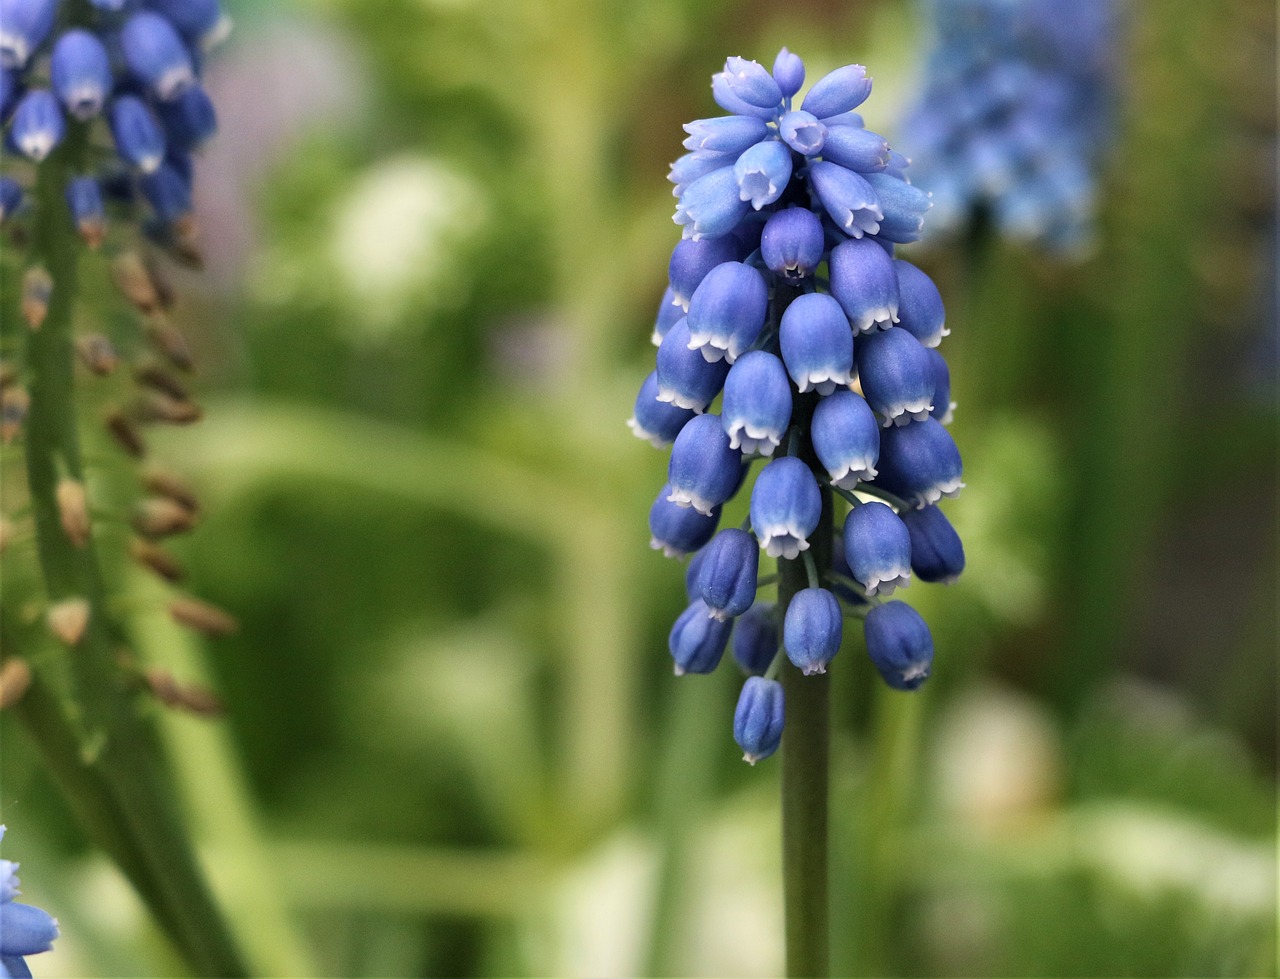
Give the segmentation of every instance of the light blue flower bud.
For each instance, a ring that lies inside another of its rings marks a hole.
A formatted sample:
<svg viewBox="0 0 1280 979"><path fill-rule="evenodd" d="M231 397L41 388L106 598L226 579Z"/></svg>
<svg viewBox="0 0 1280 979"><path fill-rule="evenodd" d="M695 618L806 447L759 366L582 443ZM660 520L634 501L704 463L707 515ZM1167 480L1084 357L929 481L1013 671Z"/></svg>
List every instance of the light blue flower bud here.
<svg viewBox="0 0 1280 979"><path fill-rule="evenodd" d="M844 554L854 579L863 586L868 596L891 595L896 588L909 586L911 569L911 539L906 526L892 508L878 501L863 503L853 508L846 520L843 531Z"/></svg>
<svg viewBox="0 0 1280 979"><path fill-rule="evenodd" d="M955 497L963 487L961 457L949 433L936 419L930 418L902 427L890 427L881 433L880 470L875 483L913 506L920 507L935 503L944 497Z"/></svg>
<svg viewBox="0 0 1280 979"><path fill-rule="evenodd" d="M731 57L726 61L724 71L713 77L713 96L718 104L732 113L741 111L721 100L722 96L741 105L744 114L753 115L768 119L773 117L781 107L783 97L781 89L770 73L759 63L738 57Z"/></svg>
<svg viewBox="0 0 1280 979"><path fill-rule="evenodd" d="M873 80L866 76L866 68L861 65L848 65L831 72L814 84L803 100L801 107L821 120L848 112L858 107L870 95Z"/></svg>
<svg viewBox="0 0 1280 979"><path fill-rule="evenodd" d="M51 950L53 941L59 936L56 922L47 912L33 906L11 902L0 903L0 955L5 957L31 955Z"/></svg>
<svg viewBox="0 0 1280 979"><path fill-rule="evenodd" d="M697 415L686 424L674 440L667 476L671 487L670 501L681 506L690 506L699 512L708 515L732 496L741 482L742 454L731 447L729 437L722 426L720 417L713 414Z"/></svg>
<svg viewBox="0 0 1280 979"><path fill-rule="evenodd" d="M950 334L945 325L945 311L939 291L929 276L913 264L900 259L894 259L893 264L897 276L899 296L898 317L898 326L914 335L925 347L936 348L944 337Z"/></svg>
<svg viewBox="0 0 1280 979"><path fill-rule="evenodd" d="M633 434L659 448L670 445L683 427L696 414L692 410L659 401L656 369L645 380L636 399L633 414L627 423Z"/></svg>
<svg viewBox="0 0 1280 979"><path fill-rule="evenodd" d="M142 175L140 185L143 194L158 219L165 224L171 224L189 215L192 210L192 198L190 178L177 159L166 160L156 171Z"/></svg>
<svg viewBox="0 0 1280 979"><path fill-rule="evenodd" d="M720 511L718 507L709 515L704 515L690 507L683 507L670 502L671 486L666 483L651 506L649 517L649 526L651 534L650 547L655 550L661 550L667 558L680 557L699 550L712 538L720 520Z"/></svg>
<svg viewBox="0 0 1280 979"><path fill-rule="evenodd" d="M834 485L847 490L854 490L860 481L872 481L876 476L880 442L879 424L871 408L861 396L849 390L840 390L820 400L813 412L810 435L814 450Z"/></svg>
<svg viewBox="0 0 1280 979"><path fill-rule="evenodd" d="M708 674L714 671L720 660L726 647L733 623L714 618L703 601L698 599L693 601L677 619L669 635L669 649L675 662L674 671L677 676L688 674Z"/></svg>
<svg viewBox="0 0 1280 979"><path fill-rule="evenodd" d="M198 149L217 132L216 111L210 98L199 84L192 84L173 101L157 104L157 112L164 128L168 145L172 150L188 153Z"/></svg>
<svg viewBox="0 0 1280 979"><path fill-rule="evenodd" d="M689 187L699 179L720 169L733 166L735 156L714 151L697 151L682 155L671 165L667 179L674 184L673 196L680 198Z"/></svg>
<svg viewBox="0 0 1280 979"><path fill-rule="evenodd" d="M944 357L935 349L926 349L929 355L933 373L935 390L934 397L934 406L930 413L935 418L943 425L949 425L953 419L953 415L956 404L950 399L951 391L950 371Z"/></svg>
<svg viewBox="0 0 1280 979"><path fill-rule="evenodd" d="M761 547L769 556L793 559L811 546L808 539L817 528L821 513L821 496L816 480L806 464L797 458L788 456L772 460L759 473L752 491L750 503L750 521Z"/></svg>
<svg viewBox="0 0 1280 979"><path fill-rule="evenodd" d="M11 122L8 137L11 148L37 163L42 162L65 137L65 122L56 97L48 89L33 89L22 97L15 108Z"/></svg>
<svg viewBox="0 0 1280 979"><path fill-rule="evenodd" d="M923 215L932 205L928 194L893 173L869 173L866 178L874 191L882 211L882 216L878 233L884 240L899 243L907 243L919 240L924 224Z"/></svg>
<svg viewBox="0 0 1280 979"><path fill-rule="evenodd" d="M139 97L123 94L112 101L108 110L108 119L118 155L128 164L145 174L154 172L164 160L166 144L163 130L151 110Z"/></svg>
<svg viewBox="0 0 1280 979"><path fill-rule="evenodd" d="M686 317L681 317L669 330L660 343L657 353L658 400L702 413L722 389L730 365L724 361L708 362L698 349L690 349L690 335Z"/></svg>
<svg viewBox="0 0 1280 979"><path fill-rule="evenodd" d="M9 176L0 176L0 223L7 221L21 207L24 197L24 192L20 184Z"/></svg>
<svg viewBox="0 0 1280 979"><path fill-rule="evenodd" d="M734 717L734 739L744 752L744 760L753 765L773 754L779 746L783 732L785 716L783 687L779 682L752 675L746 681L740 694Z"/></svg>
<svg viewBox="0 0 1280 979"><path fill-rule="evenodd" d="M934 391L934 371L926 350L912 334L896 326L886 330L867 334L858 341L856 355L858 374L866 401L882 417L884 426L903 425L928 418L933 405Z"/></svg>
<svg viewBox="0 0 1280 979"><path fill-rule="evenodd" d="M821 221L812 211L801 207L790 207L770 215L763 228L760 245L761 256L769 269L793 284L812 274L821 262L825 246L825 236Z"/></svg>
<svg viewBox="0 0 1280 979"><path fill-rule="evenodd" d="M847 318L836 300L824 293L809 293L796 298L783 313L780 324L779 339L783 361L799 392L815 390L822 394L830 394L838 387L847 386L851 381L854 351L853 335Z"/></svg>
<svg viewBox="0 0 1280 979"><path fill-rule="evenodd" d="M791 152L784 144L774 139L768 139L754 145L740 155L734 166L734 173L739 189L739 197L757 210L776 201L786 188L792 174Z"/></svg>
<svg viewBox="0 0 1280 979"><path fill-rule="evenodd" d="M81 121L86 121L100 112L113 85L113 79L107 51L97 37L87 31L76 29L63 33L54 45L50 63L50 75L53 88L69 114Z"/></svg>
<svg viewBox="0 0 1280 979"><path fill-rule="evenodd" d="M805 67L801 58L783 47L780 51L774 62L772 74L784 98L789 99L795 95L803 84L805 76Z"/></svg>
<svg viewBox="0 0 1280 979"><path fill-rule="evenodd" d="M759 546L753 535L739 528L728 528L719 532L704 549L706 555L700 566L699 581L699 594L714 618L725 620L741 615L754 604L758 578Z"/></svg>
<svg viewBox="0 0 1280 979"><path fill-rule="evenodd" d="M910 535L911 547L911 566L914 573L924 582L949 584L958 579L966 564L962 541L950 522L937 506L928 506L921 509L904 511L901 518Z"/></svg>
<svg viewBox="0 0 1280 979"><path fill-rule="evenodd" d="M66 198L74 226L83 238L95 247L100 244L105 233L105 213L101 190L98 180L92 177L80 177L71 179L66 189Z"/></svg>
<svg viewBox="0 0 1280 979"><path fill-rule="evenodd" d="M792 413L792 396L786 369L777 357L763 350L754 350L744 354L734 363L725 380L721 415L732 446L747 454L772 455L786 432Z"/></svg>
<svg viewBox="0 0 1280 979"><path fill-rule="evenodd" d="M218 0L145 0L146 6L167 18L188 41L206 50L222 40L230 30L230 22L223 12Z"/></svg>
<svg viewBox="0 0 1280 979"><path fill-rule="evenodd" d="M883 171L888 165L891 151L888 143L882 136L864 129L848 125L832 126L821 150L823 159L853 171L868 173Z"/></svg>
<svg viewBox="0 0 1280 979"><path fill-rule="evenodd" d="M717 238L685 239L677 243L672 252L668 268L669 281L675 300L687 313L691 297L708 273L717 266L740 258L738 244L731 235Z"/></svg>
<svg viewBox="0 0 1280 979"><path fill-rule="evenodd" d="M875 193L866 178L834 163L814 160L808 167L810 182L824 208L839 228L853 238L860 238L865 234L874 234L878 232L883 214Z"/></svg>
<svg viewBox="0 0 1280 979"><path fill-rule="evenodd" d="M710 150L735 155L769 136L769 129L762 119L752 116L732 115L696 120L682 126L689 135L681 144L690 151Z"/></svg>
<svg viewBox="0 0 1280 979"><path fill-rule="evenodd" d="M57 0L7 0L0 7L0 67L7 69L19 69L24 67L32 55L48 36L52 29L56 14Z"/></svg>
<svg viewBox="0 0 1280 979"><path fill-rule="evenodd" d="M738 262L725 262L708 272L691 297L687 323L690 335L689 347L699 351L706 360L714 362L723 358L730 364L756 340L765 322L768 304L768 288L763 276L758 270Z"/></svg>
<svg viewBox="0 0 1280 979"><path fill-rule="evenodd" d="M828 117L821 120L828 130L828 136L833 128L842 127L865 128L864 119L858 112L848 112Z"/></svg>
<svg viewBox="0 0 1280 979"><path fill-rule="evenodd" d="M842 615L838 601L829 590L822 588L806 588L793 595L784 617L783 644L790 661L807 676L826 672L826 666L839 651L842 640Z"/></svg>
<svg viewBox="0 0 1280 979"><path fill-rule="evenodd" d="M796 110L784 114L779 121L779 135L790 148L807 157L815 156L823 151L826 129L822 122L811 114L802 110Z"/></svg>
<svg viewBox="0 0 1280 979"><path fill-rule="evenodd" d="M758 601L737 619L732 635L731 646L733 657L742 671L747 675L763 675L768 669L779 647L774 603Z"/></svg>
<svg viewBox="0 0 1280 979"><path fill-rule="evenodd" d="M887 328L899 320L899 298L897 277L892 258L877 242L863 239L842 242L832 250L830 261L831 291L843 309L856 333Z"/></svg>
<svg viewBox="0 0 1280 979"><path fill-rule="evenodd" d="M124 60L132 74L157 98L163 101L172 101L196 81L193 63L189 52L181 37L167 18L156 14L144 11L132 15L125 23L120 34L120 42Z"/></svg>
<svg viewBox="0 0 1280 979"><path fill-rule="evenodd" d="M658 347L673 325L683 318L684 313L681 305L676 299L674 291L669 287L665 291L659 305L651 338L653 345Z"/></svg>
<svg viewBox="0 0 1280 979"><path fill-rule="evenodd" d="M733 166L729 165L716 169L688 185L680 197L673 221L683 227L683 236L687 238L716 237L730 233L749 209L749 204L740 198L738 185Z"/></svg>
<svg viewBox="0 0 1280 979"><path fill-rule="evenodd" d="M869 656L886 683L894 689L909 691L918 688L928 677L933 657L932 636L923 618L910 606L900 601L890 601L871 609L864 620L864 634Z"/></svg>

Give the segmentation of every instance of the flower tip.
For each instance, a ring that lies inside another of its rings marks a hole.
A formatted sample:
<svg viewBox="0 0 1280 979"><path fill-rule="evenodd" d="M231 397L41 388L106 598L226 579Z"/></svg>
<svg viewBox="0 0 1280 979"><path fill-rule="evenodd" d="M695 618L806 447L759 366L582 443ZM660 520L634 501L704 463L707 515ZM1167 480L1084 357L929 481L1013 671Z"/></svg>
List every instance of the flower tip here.
<svg viewBox="0 0 1280 979"><path fill-rule="evenodd" d="M761 760L761 756L748 752L743 754L743 761L754 767L757 761Z"/></svg>

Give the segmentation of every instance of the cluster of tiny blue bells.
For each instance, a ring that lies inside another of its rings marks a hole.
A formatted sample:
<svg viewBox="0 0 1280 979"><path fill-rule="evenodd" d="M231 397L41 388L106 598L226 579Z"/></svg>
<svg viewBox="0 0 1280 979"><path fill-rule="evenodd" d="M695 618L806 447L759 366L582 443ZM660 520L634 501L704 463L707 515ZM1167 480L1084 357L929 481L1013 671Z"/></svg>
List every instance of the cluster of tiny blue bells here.
<svg viewBox="0 0 1280 979"><path fill-rule="evenodd" d="M217 0L0 0L0 114L5 126L6 172L0 179L0 219L6 220L22 208L30 183L29 164L41 164L67 136L71 126L90 125L102 129L101 144L113 147L92 159L89 170L72 178L65 191L73 222L86 240L96 246L105 234L106 202L113 199L126 209L145 201L148 232L161 239L180 231L192 212L192 154L216 131L214 105L199 82L205 51L224 37L230 25ZM29 161L25 182L21 161Z"/></svg>
<svg viewBox="0 0 1280 979"><path fill-rule="evenodd" d="M7 860L0 860L0 979L30 979L32 974L26 964L25 957L50 950L58 934L57 921L42 909L13 900L19 893L18 864ZM4 837L5 827L0 824L0 840Z"/></svg>
<svg viewBox="0 0 1280 979"><path fill-rule="evenodd" d="M916 689L929 673L934 648L927 624L908 604L883 599L914 576L926 581L953 581L965 564L961 541L936 504L961 489L961 457L945 426L951 412L949 371L936 348L946 333L940 293L924 271L894 255L895 245L918 240L930 198L906 179L903 159L853 111L870 95L871 81L860 64L843 67L819 80L793 109L806 72L800 58L783 48L772 69L735 57L713 79L713 97L730 115L688 123L685 154L671 168L683 238L675 247L653 337L658 362L639 392L630 426L636 435L671 451L668 479L650 510L651 545L671 558L692 555L686 579L690 604L673 625L669 642L677 674L712 672L728 647L746 676L735 717L735 737L751 763L777 750L784 724L783 687L775 678L785 658L806 674L822 673L842 645L844 603L862 618L869 657L890 687ZM758 597L760 552L774 559L806 561L811 585L794 595L784 612ZM808 552L822 515L824 486L852 504L830 567L816 568ZM736 494L756 461L762 462L750 491L749 522L717 531L723 505Z"/></svg>
<svg viewBox="0 0 1280 979"><path fill-rule="evenodd" d="M936 209L930 218L931 232L949 233L965 229L981 210L999 233L1059 252L1082 251L1092 238L1098 164L1110 130L1119 19L1115 0L929 0L926 6L934 37L920 96L904 127L903 144L922 160L914 172L918 183L932 193Z"/></svg>

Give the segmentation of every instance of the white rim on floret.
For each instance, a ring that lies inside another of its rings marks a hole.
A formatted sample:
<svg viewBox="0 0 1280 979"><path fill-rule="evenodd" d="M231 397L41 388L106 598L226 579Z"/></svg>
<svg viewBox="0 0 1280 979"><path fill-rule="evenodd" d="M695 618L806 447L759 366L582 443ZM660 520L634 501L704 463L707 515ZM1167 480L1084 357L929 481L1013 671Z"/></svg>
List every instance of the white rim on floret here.
<svg viewBox="0 0 1280 979"><path fill-rule="evenodd" d="M709 500L692 490L683 488L673 487L671 494L667 497L667 501L681 507L691 507L699 513L705 516L710 516L712 511L719 502Z"/></svg>
<svg viewBox="0 0 1280 979"><path fill-rule="evenodd" d="M708 403L689 395L685 395L674 389L660 387L656 398L659 402L672 404L677 407L692 410L699 414L704 413Z"/></svg>
<svg viewBox="0 0 1280 979"><path fill-rule="evenodd" d="M661 550L666 558L679 558L685 556L688 552L660 539L655 536L650 538L650 548L656 550Z"/></svg>
<svg viewBox="0 0 1280 979"><path fill-rule="evenodd" d="M666 439L659 434L650 431L644 428L633 415L626 423L635 436L648 442L656 448L663 448L671 444L671 440Z"/></svg>
<svg viewBox="0 0 1280 979"><path fill-rule="evenodd" d="M727 433L730 439L730 448L740 450L747 455L756 454L770 458L774 451L780 444L781 434L765 426L754 426L744 421L736 421L730 427Z"/></svg>
<svg viewBox="0 0 1280 979"><path fill-rule="evenodd" d="M923 509L928 506L939 502L944 498L956 498L965 485L958 476L957 477L937 484L922 491L915 498L916 509Z"/></svg>
<svg viewBox="0 0 1280 979"><path fill-rule="evenodd" d="M800 553L809 549L810 545L799 529L793 526L779 526L758 531L760 546L770 557L794 560Z"/></svg>
<svg viewBox="0 0 1280 979"><path fill-rule="evenodd" d="M926 679L929 675L929 665L925 663L919 663L911 665L901 673L902 678L904 682L909 683L918 679Z"/></svg>
<svg viewBox="0 0 1280 979"><path fill-rule="evenodd" d="M162 101L169 102L176 100L195 82L195 76L188 65L177 65L163 72L156 81L154 86L156 94Z"/></svg>
<svg viewBox="0 0 1280 979"><path fill-rule="evenodd" d="M7 70L17 70L25 66L30 54L26 39L20 34L6 32L0 29L0 68Z"/></svg>
<svg viewBox="0 0 1280 979"><path fill-rule="evenodd" d="M882 427L889 428L894 426L903 427L913 421L924 421L929 417L933 407L932 396L888 407L882 411Z"/></svg>
<svg viewBox="0 0 1280 979"><path fill-rule="evenodd" d="M887 305L878 308L866 311L857 317L856 321L851 320L851 324L854 330L859 333L869 333L878 330L887 330L893 325L900 322L900 318L896 310L892 310Z"/></svg>
<svg viewBox="0 0 1280 979"><path fill-rule="evenodd" d="M957 402L951 401L948 405L947 409L943 415L938 418L938 421L945 426L950 424L954 419L954 412L957 406Z"/></svg>
<svg viewBox="0 0 1280 979"><path fill-rule="evenodd" d="M907 588L910 584L910 567L899 566L889 570L886 574L878 577L873 575L868 582L864 583L865 592L868 597L881 596L886 597L892 595L897 588Z"/></svg>
<svg viewBox="0 0 1280 979"><path fill-rule="evenodd" d="M697 333L691 332L687 346L689 350L699 350L707 363L714 363L723 359L732 364L740 353L740 346L733 338L709 333Z"/></svg>
<svg viewBox="0 0 1280 979"><path fill-rule="evenodd" d="M810 390L815 390L819 395L826 396L831 394L839 387L847 387L851 382L850 374L831 369L816 369L809 372L797 381L797 389L799 393L805 393Z"/></svg>
<svg viewBox="0 0 1280 979"><path fill-rule="evenodd" d="M878 474L870 456L861 459L853 460L846 465L836 469L828 468L828 474L833 485L843 489L851 491L857 489L858 482L871 482Z"/></svg>
<svg viewBox="0 0 1280 979"><path fill-rule="evenodd" d="M20 140L19 147L22 153L30 159L37 163L42 162L52 150L55 142L51 133L43 130L28 134Z"/></svg>
<svg viewBox="0 0 1280 979"><path fill-rule="evenodd" d="M99 113L104 103L104 94L96 85L84 84L72 90L70 94L68 110L73 117L82 122L89 120Z"/></svg>

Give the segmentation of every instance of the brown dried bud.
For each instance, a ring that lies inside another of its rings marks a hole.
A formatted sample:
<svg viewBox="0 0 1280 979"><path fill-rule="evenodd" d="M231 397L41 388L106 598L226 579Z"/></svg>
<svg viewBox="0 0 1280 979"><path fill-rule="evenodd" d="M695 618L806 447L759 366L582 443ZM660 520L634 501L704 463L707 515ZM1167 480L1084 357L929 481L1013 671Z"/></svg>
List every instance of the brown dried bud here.
<svg viewBox="0 0 1280 979"><path fill-rule="evenodd" d="M82 639L88 625L90 614L90 606L87 600L80 598L71 598L51 605L46 612L46 622L51 632L66 645L75 646Z"/></svg>
<svg viewBox="0 0 1280 979"><path fill-rule="evenodd" d="M203 410L194 402L175 399L159 391L147 391L132 404L132 414L141 423L163 423L179 425L193 424L203 417Z"/></svg>
<svg viewBox="0 0 1280 979"><path fill-rule="evenodd" d="M107 416L104 421L106 430L123 450L129 455L135 458L142 458L146 453L145 443L133 422L122 411L114 411Z"/></svg>
<svg viewBox="0 0 1280 979"><path fill-rule="evenodd" d="M18 372L11 362L0 359L0 388L7 386L15 382L18 376Z"/></svg>
<svg viewBox="0 0 1280 979"><path fill-rule="evenodd" d="M189 345L184 335L175 326L162 316L154 316L146 323L146 336L152 347L174 366L185 372L191 372L194 366L194 362Z"/></svg>
<svg viewBox="0 0 1280 979"><path fill-rule="evenodd" d="M30 668L26 661L17 657L9 657L0 666L0 710L6 709L17 703L22 697L30 686L32 675Z"/></svg>
<svg viewBox="0 0 1280 979"><path fill-rule="evenodd" d="M199 226L194 214L188 213L177 218L169 226L168 254L183 266L196 270L203 269L203 254L199 242Z"/></svg>
<svg viewBox="0 0 1280 979"><path fill-rule="evenodd" d="M167 470L156 467L149 467L142 475L142 484L146 490L155 495L166 497L181 505L195 515L200 511L200 504L193 488L181 477Z"/></svg>
<svg viewBox="0 0 1280 979"><path fill-rule="evenodd" d="M213 691L198 685L183 686L168 672L156 667L147 669L144 675L148 687L156 698L168 707L182 709L199 716L210 717L222 714L224 709L221 701Z"/></svg>
<svg viewBox="0 0 1280 979"><path fill-rule="evenodd" d="M76 348L78 355L86 367L93 373L99 376L109 375L115 370L119 362L119 355L115 347L107 337L101 334L88 334L77 339Z"/></svg>
<svg viewBox="0 0 1280 979"><path fill-rule="evenodd" d="M168 498L152 496L140 501L137 505L132 522L135 529L141 534L147 537L156 538L189 531L197 524L197 516L188 509Z"/></svg>
<svg viewBox="0 0 1280 979"><path fill-rule="evenodd" d="M175 557L154 543L141 538L133 538L129 545L129 553L133 560L152 571L165 580L172 583L180 582L185 576L185 570Z"/></svg>
<svg viewBox="0 0 1280 979"><path fill-rule="evenodd" d="M134 380L141 386L164 393L174 399L181 401L191 401L190 396L185 385L167 371L153 359L149 358L137 366L134 371Z"/></svg>
<svg viewBox="0 0 1280 979"><path fill-rule="evenodd" d="M181 703L181 691L174 677L169 672L157 667L150 667L143 673L148 687L153 695L167 706L173 707Z"/></svg>
<svg viewBox="0 0 1280 979"><path fill-rule="evenodd" d="M236 619L226 612L212 605L196 599L184 597L176 599L170 603L169 610L174 620L207 636L218 637L229 635L238 631L239 625Z"/></svg>
<svg viewBox="0 0 1280 979"><path fill-rule="evenodd" d="M161 300L150 275L140 256L136 252L128 251L120 253L113 261L111 267L112 278L119 291L135 308L144 313L152 313L161 308Z"/></svg>
<svg viewBox="0 0 1280 979"><path fill-rule="evenodd" d="M0 514L0 554L3 554L13 539L15 534L15 528L13 522Z"/></svg>
<svg viewBox="0 0 1280 979"><path fill-rule="evenodd" d="M99 217L87 217L77 222L77 230L83 240L89 248L95 250L99 248L105 239L107 231L105 221Z"/></svg>
<svg viewBox="0 0 1280 979"><path fill-rule="evenodd" d="M61 524L68 539L78 548L86 548L90 536L91 526L87 503L86 491L83 482L68 478L62 478L58 483L56 489L56 498Z"/></svg>
<svg viewBox="0 0 1280 979"><path fill-rule="evenodd" d="M22 282L21 307L23 316L31 330L39 330L48 312L48 308L53 289L53 280L48 271L42 267L34 266L25 271Z"/></svg>
<svg viewBox="0 0 1280 979"><path fill-rule="evenodd" d="M0 439L7 445L21 430L30 405L30 396L24 387L16 384L11 384L3 387L0 397Z"/></svg>
<svg viewBox="0 0 1280 979"><path fill-rule="evenodd" d="M211 689L198 685L189 685L181 689L181 706L189 712L198 716L207 718L221 716L226 711L223 702Z"/></svg>

